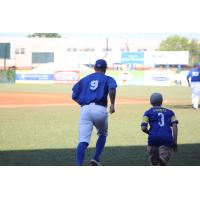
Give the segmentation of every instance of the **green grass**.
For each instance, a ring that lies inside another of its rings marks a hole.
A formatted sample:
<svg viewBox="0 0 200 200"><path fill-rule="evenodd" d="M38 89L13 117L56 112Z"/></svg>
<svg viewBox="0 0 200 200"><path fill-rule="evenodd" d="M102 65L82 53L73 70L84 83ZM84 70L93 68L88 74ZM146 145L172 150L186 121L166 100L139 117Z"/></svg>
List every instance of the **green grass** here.
<svg viewBox="0 0 200 200"><path fill-rule="evenodd" d="M78 136L77 129L79 117L79 106L56 106L58 107L6 108L0 108L0 165L12 166L21 165L25 166L29 165L56 166L54 165L68 166L75 165L75 151ZM152 92L162 92L165 98L175 102L165 105L174 110L179 120L179 135L178 139L179 145L179 149L177 153L172 156L169 165L183 166L200 165L200 136L199 132L200 128L200 116L199 111L195 111L190 108L191 94L190 89L186 87L157 87L135 86L119 86L117 92L117 97L138 98L143 98L148 99ZM149 105L146 104L142 105L116 105L116 113L109 116L109 134L104 152L102 155L102 164L106 166L142 166L149 165L146 152L146 148L147 136L140 131L140 124L142 116L145 110L149 108ZM28 85L0 84L0 91L25 92L59 93L71 94L71 85ZM89 161L95 146L97 137L95 130L91 142L86 155L84 165L89 165Z"/></svg>

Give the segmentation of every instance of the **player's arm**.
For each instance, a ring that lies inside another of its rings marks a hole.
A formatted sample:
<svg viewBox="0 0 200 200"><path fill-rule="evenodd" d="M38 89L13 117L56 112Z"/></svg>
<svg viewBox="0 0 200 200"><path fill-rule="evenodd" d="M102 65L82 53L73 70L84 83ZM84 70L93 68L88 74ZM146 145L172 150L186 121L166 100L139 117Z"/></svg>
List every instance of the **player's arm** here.
<svg viewBox="0 0 200 200"><path fill-rule="evenodd" d="M72 89L72 99L76 102L78 103L79 101L80 87L78 82L77 85L76 83Z"/></svg>
<svg viewBox="0 0 200 200"><path fill-rule="evenodd" d="M111 114L115 112L115 102L116 92L116 88L112 88L114 89L110 89L109 92L110 104L111 102L110 108L110 112Z"/></svg>
<svg viewBox="0 0 200 200"><path fill-rule="evenodd" d="M111 114L115 112L115 102L116 92L117 84L115 80L113 78L109 77L108 76L107 82L108 80L107 84L108 82L108 92L110 100L111 105L110 106L110 112Z"/></svg>
<svg viewBox="0 0 200 200"><path fill-rule="evenodd" d="M176 151L177 151L177 142L178 132L178 128L177 123L173 123L172 125L173 139L173 150Z"/></svg>
<svg viewBox="0 0 200 200"><path fill-rule="evenodd" d="M190 86L190 81L191 73L189 72L188 76L187 74L187 80L189 88Z"/></svg>
<svg viewBox="0 0 200 200"><path fill-rule="evenodd" d="M72 98L75 102L78 98L76 97L78 97L77 93L73 91L72 94Z"/></svg>

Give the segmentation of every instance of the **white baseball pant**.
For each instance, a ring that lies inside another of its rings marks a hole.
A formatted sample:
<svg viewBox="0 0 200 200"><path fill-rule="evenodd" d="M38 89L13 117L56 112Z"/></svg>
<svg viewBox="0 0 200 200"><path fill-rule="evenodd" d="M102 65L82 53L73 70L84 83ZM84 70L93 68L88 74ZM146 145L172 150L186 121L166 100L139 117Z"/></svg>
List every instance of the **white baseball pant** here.
<svg viewBox="0 0 200 200"><path fill-rule="evenodd" d="M192 104L195 109L198 109L199 100L200 96L200 82L191 82L190 86L191 84L192 94Z"/></svg>
<svg viewBox="0 0 200 200"><path fill-rule="evenodd" d="M97 133L98 135L103 134L106 136L107 136L108 130L108 115L107 108L103 106L99 105L97 105L94 103L90 103L89 105L85 105L81 107L80 113L79 130L79 143L82 142L86 142L89 144L90 142L93 129L93 126L95 126L97 130Z"/></svg>

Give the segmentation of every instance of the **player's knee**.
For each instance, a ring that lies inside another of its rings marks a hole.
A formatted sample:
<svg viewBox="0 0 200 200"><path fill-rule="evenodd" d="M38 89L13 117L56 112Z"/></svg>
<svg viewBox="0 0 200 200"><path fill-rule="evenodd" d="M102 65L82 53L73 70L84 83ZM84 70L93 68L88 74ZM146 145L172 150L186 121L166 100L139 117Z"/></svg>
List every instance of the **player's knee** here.
<svg viewBox="0 0 200 200"><path fill-rule="evenodd" d="M108 133L106 132L99 132L96 134L100 137L107 137L108 135Z"/></svg>
<svg viewBox="0 0 200 200"><path fill-rule="evenodd" d="M89 143L87 142L79 142L77 148L80 147L82 147L86 149L88 147Z"/></svg>
<svg viewBox="0 0 200 200"><path fill-rule="evenodd" d="M108 133L104 134L99 135L99 136L107 138L106 137L109 135L107 134Z"/></svg>

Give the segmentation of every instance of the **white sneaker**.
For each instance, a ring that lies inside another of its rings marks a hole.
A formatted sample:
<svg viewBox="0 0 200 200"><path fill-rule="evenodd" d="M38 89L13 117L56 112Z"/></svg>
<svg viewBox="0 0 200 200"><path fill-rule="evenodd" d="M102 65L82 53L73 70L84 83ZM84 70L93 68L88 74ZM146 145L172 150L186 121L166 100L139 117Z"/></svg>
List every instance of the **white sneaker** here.
<svg viewBox="0 0 200 200"><path fill-rule="evenodd" d="M96 159L91 159L90 163L91 163L92 166L101 166L101 163L95 160Z"/></svg>

